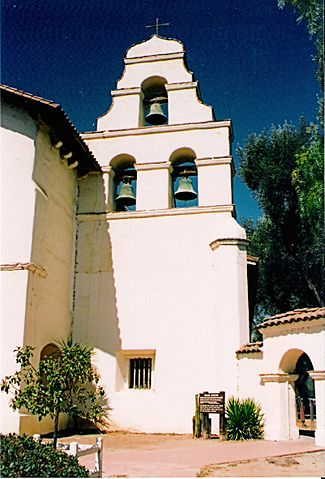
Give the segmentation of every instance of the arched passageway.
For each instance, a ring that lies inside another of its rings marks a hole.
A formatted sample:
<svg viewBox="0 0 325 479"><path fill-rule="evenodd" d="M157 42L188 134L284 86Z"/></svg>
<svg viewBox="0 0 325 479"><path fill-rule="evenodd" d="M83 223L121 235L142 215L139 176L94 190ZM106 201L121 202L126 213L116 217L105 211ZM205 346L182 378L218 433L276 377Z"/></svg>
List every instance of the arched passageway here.
<svg viewBox="0 0 325 479"><path fill-rule="evenodd" d="M279 368L281 372L289 374L296 379L291 384L294 392L291 396L291 403L288 410L295 411L294 417L291 418L291 422L295 421L295 425L291 424L291 428L296 427L299 431L299 435L314 435L316 427L316 409L315 386L314 381L309 372L314 369L311 359L302 349L289 349L283 356L280 362Z"/></svg>
<svg viewBox="0 0 325 479"><path fill-rule="evenodd" d="M305 352L298 359L296 363L295 372L299 375L295 383L296 402L297 412L297 423L300 433L303 433L307 431L314 433L316 426L316 410L315 387L314 381L308 372L314 370L313 365L309 357Z"/></svg>

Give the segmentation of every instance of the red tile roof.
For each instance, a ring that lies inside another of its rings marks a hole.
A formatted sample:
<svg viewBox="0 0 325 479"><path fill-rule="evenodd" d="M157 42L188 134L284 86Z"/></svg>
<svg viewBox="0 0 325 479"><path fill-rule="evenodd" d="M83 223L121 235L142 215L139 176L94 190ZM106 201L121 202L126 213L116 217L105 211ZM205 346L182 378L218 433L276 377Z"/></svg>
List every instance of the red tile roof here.
<svg viewBox="0 0 325 479"><path fill-rule="evenodd" d="M60 105L54 102L32 94L7 85L1 84L0 87L1 93L6 92L12 93L16 95L27 99L28 100L33 100L50 106L54 108L60 107Z"/></svg>
<svg viewBox="0 0 325 479"><path fill-rule="evenodd" d="M11 104L24 108L28 111L40 114L44 122L45 122L56 131L58 135L71 149L77 153L79 164L77 168L79 174L85 171L101 171L100 166L86 144L81 137L60 105L54 102L26 92L6 85L0 85L1 98Z"/></svg>
<svg viewBox="0 0 325 479"><path fill-rule="evenodd" d="M314 308L308 308L298 309L266 318L264 322L256 326L256 329L260 330L269 327L277 326L282 324L299 322L304 321L304 322L313 320L317 320L325 318L325 307L318 307Z"/></svg>
<svg viewBox="0 0 325 479"><path fill-rule="evenodd" d="M248 343L241 346L236 352L236 354L244 354L251 353L262 352L262 350L263 342L256 342L252 343Z"/></svg>
<svg viewBox="0 0 325 479"><path fill-rule="evenodd" d="M247 254L247 262L253 263L255 266L259 261L259 257L253 256L249 254Z"/></svg>

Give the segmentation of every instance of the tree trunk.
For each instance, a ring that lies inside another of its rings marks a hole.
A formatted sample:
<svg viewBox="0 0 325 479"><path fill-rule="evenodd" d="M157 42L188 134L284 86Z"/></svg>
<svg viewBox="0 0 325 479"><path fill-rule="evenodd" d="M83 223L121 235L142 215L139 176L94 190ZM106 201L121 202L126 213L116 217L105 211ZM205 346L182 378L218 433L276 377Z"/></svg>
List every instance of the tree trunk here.
<svg viewBox="0 0 325 479"><path fill-rule="evenodd" d="M304 267L303 266L303 260L295 257L293 254L292 256L296 264L297 268L301 273L306 283L309 290L313 295L315 299L315 306L323 306L324 302L321 297L316 287L313 282L309 276L305 271Z"/></svg>
<svg viewBox="0 0 325 479"><path fill-rule="evenodd" d="M57 442L58 430L59 416L60 412L59 409L55 411L54 424L53 441L53 446L55 450L57 447Z"/></svg>

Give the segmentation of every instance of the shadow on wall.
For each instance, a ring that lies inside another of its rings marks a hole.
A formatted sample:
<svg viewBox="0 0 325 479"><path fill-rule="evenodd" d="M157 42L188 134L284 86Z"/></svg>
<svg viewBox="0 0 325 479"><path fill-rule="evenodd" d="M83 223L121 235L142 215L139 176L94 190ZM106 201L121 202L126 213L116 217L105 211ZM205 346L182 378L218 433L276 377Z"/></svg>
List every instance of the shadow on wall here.
<svg viewBox="0 0 325 479"><path fill-rule="evenodd" d="M1 123L1 127L2 127L8 130L22 134L22 135L34 140L37 132L37 127L35 122L28 113L28 112L8 104L4 102L2 106Z"/></svg>
<svg viewBox="0 0 325 479"><path fill-rule="evenodd" d="M96 349L115 357L116 350L121 349L121 343L116 302L116 295L112 257L112 249L106 216L105 192L103 179L101 175L90 175L80 182L77 218L76 267L73 334L75 339Z"/></svg>

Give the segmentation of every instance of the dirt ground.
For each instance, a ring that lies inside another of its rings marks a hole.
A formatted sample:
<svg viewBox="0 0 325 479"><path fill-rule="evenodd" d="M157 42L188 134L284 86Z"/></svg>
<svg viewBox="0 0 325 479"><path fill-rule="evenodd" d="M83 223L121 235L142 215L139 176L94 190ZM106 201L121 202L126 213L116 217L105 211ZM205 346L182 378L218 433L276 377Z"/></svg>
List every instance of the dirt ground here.
<svg viewBox="0 0 325 479"><path fill-rule="evenodd" d="M223 464L206 466L197 474L197 477L270 477L324 477L325 471L325 457L324 452L309 452L309 453L289 455L286 456L274 457Z"/></svg>
<svg viewBox="0 0 325 479"><path fill-rule="evenodd" d="M193 439L191 435L165 434L151 434L120 432L112 432L102 435L104 447L103 477L321 477L325 475L325 456L324 451L313 451L313 439L306 443L302 449L298 447L297 453L289 454L288 443L277 444L277 451L270 450L270 441L261 441L236 443L231 441L221 442L217 439L212 439L205 441L201 439ZM73 441L83 444L94 444L98 435L79 435L62 438L59 442L69 443ZM251 454L248 460L237 451L249 448L256 452L256 456ZM265 443L265 455L261 459L261 452L257 453L257 449L262 447ZM82 458L81 463L89 467L89 461Z"/></svg>

